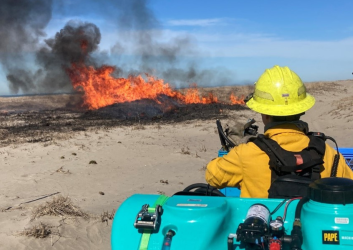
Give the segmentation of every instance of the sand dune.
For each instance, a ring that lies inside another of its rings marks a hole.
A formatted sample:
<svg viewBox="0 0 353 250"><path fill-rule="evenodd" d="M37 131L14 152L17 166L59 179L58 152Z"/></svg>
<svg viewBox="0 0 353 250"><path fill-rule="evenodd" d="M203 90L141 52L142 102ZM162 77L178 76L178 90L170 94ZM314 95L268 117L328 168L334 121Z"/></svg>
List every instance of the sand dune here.
<svg viewBox="0 0 353 250"><path fill-rule="evenodd" d="M135 193L147 193L171 195L190 184L204 181L204 172L206 164L217 155L220 144L214 120L219 117L223 123L245 122L249 117L261 122L260 116L247 108L233 109L223 106L224 109L209 116L185 115L185 119L177 119L174 115L169 122L165 120L131 120L120 122L109 119L77 120L83 111L70 109L66 104L72 98L65 95L66 101L56 96L53 100L43 97L32 97L26 100L0 98L0 232L0 249L110 249L111 215L127 197ZM351 136L353 132L353 116L352 109L353 95L352 80L331 82L307 83L308 91L316 97L316 105L303 116L312 131L320 131L335 138L340 147L353 147ZM39 207L46 206L48 211L54 200L60 197L68 198L74 207L88 216L79 216L70 210L68 214L35 216ZM234 88L228 87L211 89L218 93L248 91L252 87ZM44 117L31 116L30 109L38 110L38 106L43 110L49 110ZM22 101L27 103L25 113L16 113ZM48 112L55 109L55 113ZM261 132L263 128L259 122Z"/></svg>

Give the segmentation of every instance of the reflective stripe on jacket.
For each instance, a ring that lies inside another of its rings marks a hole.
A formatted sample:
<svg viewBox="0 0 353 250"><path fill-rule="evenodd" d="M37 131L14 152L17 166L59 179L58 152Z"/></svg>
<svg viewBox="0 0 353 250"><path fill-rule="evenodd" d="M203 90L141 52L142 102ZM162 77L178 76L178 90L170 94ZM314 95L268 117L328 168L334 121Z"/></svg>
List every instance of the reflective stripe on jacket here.
<svg viewBox="0 0 353 250"><path fill-rule="evenodd" d="M205 177L207 182L211 185L218 188L231 187L240 187L241 191L241 197L268 198L268 190L271 184L271 171L269 167L269 156L259 148L253 142L249 142L235 147L226 155L217 158L211 161L207 166ZM309 138L299 129L294 124L283 124L269 129L265 133L266 136L276 141L284 149L288 151L297 152L301 151L309 145ZM326 148L324 158L324 170L321 174L321 178L330 177L333 160L337 151L326 143ZM353 179L353 172L346 163L344 158L341 154L337 172L337 177L343 177Z"/></svg>

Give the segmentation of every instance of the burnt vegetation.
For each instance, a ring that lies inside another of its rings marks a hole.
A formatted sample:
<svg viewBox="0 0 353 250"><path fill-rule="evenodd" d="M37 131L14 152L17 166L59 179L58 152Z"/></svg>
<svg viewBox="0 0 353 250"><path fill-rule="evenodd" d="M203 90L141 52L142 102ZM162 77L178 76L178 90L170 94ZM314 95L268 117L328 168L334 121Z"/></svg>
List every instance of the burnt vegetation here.
<svg viewBox="0 0 353 250"><path fill-rule="evenodd" d="M0 110L0 146L5 146L10 144L25 143L50 142L55 140L66 139L77 132L98 129L108 129L123 126L138 126L171 124L197 120L223 119L228 117L228 111L233 110L239 110L248 109L243 105L232 105L219 103L205 104L195 104L181 105L168 98L164 97L163 104L159 102L147 99L126 103L121 103L115 104L96 110L83 110L79 108L71 107L67 107L65 102L60 106L60 97L56 96L55 102L58 107L54 108L49 95L47 98L41 96L42 105L34 106L36 96L30 98L22 97L4 98L0 98L1 107ZM14 102L17 98L21 101Z"/></svg>
<svg viewBox="0 0 353 250"><path fill-rule="evenodd" d="M51 143L57 140L66 139L74 133L95 129L107 129L118 126L133 126L137 129L143 129L147 125L154 124L158 127L162 124L227 117L226 111L244 109L244 106L215 103L205 105L201 104L181 105L171 98L160 95L157 100L147 99L110 105L100 109L88 111L81 109L82 99L87 90L81 82L98 74L89 74L87 67L98 69L107 68L106 64L109 54L98 53L102 33L97 25L79 20L70 20L61 27L53 37L46 37L45 30L52 17L52 13L60 7L59 1L47 0L30 1L22 0L1 0L0 7L0 63L6 76L11 94L44 94L30 96L0 98L0 146L21 143ZM115 58L123 57L128 52L136 55L132 63L125 62L121 65L114 65L107 67L113 69L112 76L114 80L142 74L155 75L179 88L185 87L193 83L201 83L205 86L217 86L221 83L233 83L235 78L233 72L223 68L203 68L193 56L185 57L184 55L201 55L193 37L186 35L174 37L165 42L162 42L164 36L160 21L155 17L148 0L110 1L97 2L97 10L102 10L104 14L117 29L117 39L111 51ZM103 90L101 95L104 102L107 90L102 84L95 91ZM32 57L27 57L29 49L34 52ZM111 93L124 93L125 89ZM235 91L236 96L240 97L241 93ZM83 75L79 69L86 69ZM146 91L148 95L152 91Z"/></svg>

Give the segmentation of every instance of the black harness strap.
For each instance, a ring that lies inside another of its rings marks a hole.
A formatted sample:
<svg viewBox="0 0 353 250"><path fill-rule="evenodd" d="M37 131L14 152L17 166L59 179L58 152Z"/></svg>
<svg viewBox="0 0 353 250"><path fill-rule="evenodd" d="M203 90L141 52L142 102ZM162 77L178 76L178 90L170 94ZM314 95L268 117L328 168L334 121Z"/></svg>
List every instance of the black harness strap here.
<svg viewBox="0 0 353 250"><path fill-rule="evenodd" d="M284 163L284 159L279 155L275 153L277 151L271 145L265 142L264 141L265 136L261 134L260 134L255 138L250 138L249 142L250 140L269 156L270 160L269 162L270 168L272 173L273 172L273 168L272 170L271 166L277 165L277 161L279 161L282 163ZM272 184L275 180L277 176L273 174L271 174L271 182Z"/></svg>
<svg viewBox="0 0 353 250"><path fill-rule="evenodd" d="M324 138L311 133L307 135L310 139L308 147L299 152L292 152L285 150L275 141L260 134L256 139L250 140L268 155L270 159L269 163L272 174L271 175L271 183L276 180L278 176L288 175L289 174L301 176L305 176L309 177L313 180L320 179L320 172L322 172L324 168L322 164L324 163L323 158L325 151L325 146L326 146Z"/></svg>
<svg viewBox="0 0 353 250"><path fill-rule="evenodd" d="M265 137L265 136L261 134L256 138L268 148L267 152L270 153L271 156L275 156L276 157L276 161L274 162L278 163L275 165L280 165L278 164L285 165L286 163L286 159L281 156L278 152L279 149L282 149L277 142L274 141L270 139ZM258 145L258 143L254 143L257 145ZM266 153L266 150L265 151Z"/></svg>
<svg viewBox="0 0 353 250"><path fill-rule="evenodd" d="M262 135L258 135L258 137L250 140L269 156L269 164L271 171L271 184L268 193L269 193L268 198L281 198L306 197L308 194L308 186L314 181L321 178L320 173L324 170L323 161L326 149L326 139L329 139L335 142L337 149L338 147L333 138L326 136L322 133L316 132L311 132L306 134L310 140L308 146L299 152L292 152L285 150L275 141ZM337 150L331 172L331 176L336 176L339 154L338 150Z"/></svg>

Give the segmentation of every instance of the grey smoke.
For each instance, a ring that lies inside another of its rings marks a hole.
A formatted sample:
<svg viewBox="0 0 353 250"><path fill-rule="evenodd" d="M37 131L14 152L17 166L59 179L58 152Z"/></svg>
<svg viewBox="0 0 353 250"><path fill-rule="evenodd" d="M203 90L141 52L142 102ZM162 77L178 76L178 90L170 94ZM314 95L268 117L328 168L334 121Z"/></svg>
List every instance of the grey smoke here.
<svg viewBox="0 0 353 250"><path fill-rule="evenodd" d="M100 32L97 26L93 24L77 21L70 21L52 38L44 40L45 44L40 45L39 41L46 36L44 30L51 18L52 14L52 0L0 0L0 62L2 67L7 75L10 91L15 94L22 93L45 93L68 92L72 92L72 86L65 69L71 66L72 63L84 63L87 65L94 65L94 61L89 55L97 49L100 42L101 36ZM85 47L84 51L81 46Z"/></svg>
<svg viewBox="0 0 353 250"><path fill-rule="evenodd" d="M37 76L32 71L31 67L25 63L33 52L37 50L39 39L45 36L44 29L50 20L51 18L51 12L52 0L0 0L0 62L4 71L8 77L10 90L14 93L18 93L21 89L25 92L32 92L34 84L33 82L27 83L32 80Z"/></svg>
<svg viewBox="0 0 353 250"><path fill-rule="evenodd" d="M124 0L116 1L110 0L109 5L115 4L116 8L113 12L119 11L118 20L118 29L120 32L120 39L112 49L112 53L118 55L123 53L132 47L133 53L138 58L130 68L119 68L119 73L124 76L129 74L148 73L162 78L178 87L184 87L191 83L197 83L204 86L227 84L231 83L233 76L231 72L223 68L207 69L203 69L198 61L201 55L194 37L184 35L163 42L164 34L161 28L161 24L148 5L149 0Z"/></svg>
<svg viewBox="0 0 353 250"><path fill-rule="evenodd" d="M71 83L66 70L73 63L83 63L87 65L99 66L105 63L108 55L100 52L93 57L92 53L98 51L101 38L100 30L95 24L78 21L69 21L54 37L44 40L45 44L38 43L46 37L44 31L52 16L53 0L0 0L0 63L7 75L10 89L12 93L50 93L69 92L73 91ZM200 54L195 41L191 36L181 36L172 38L166 41L161 24L149 7L149 0L110 0L99 2L99 6L111 24L115 20L120 35L118 40L111 50L112 55L118 62L114 76L126 76L130 74L136 75L146 73L162 78L179 87L183 87L195 82L202 86L226 84L230 82L231 74L224 69L202 69L197 58ZM133 64L124 62L124 55L127 51L132 51L136 58ZM62 9L64 1L58 0L56 4L60 3ZM82 50L83 43L86 49ZM117 60L120 54L121 60Z"/></svg>
<svg viewBox="0 0 353 250"><path fill-rule="evenodd" d="M79 63L96 66L94 60L89 55L97 49L101 39L101 35L97 26L91 23L76 21L69 21L61 31L56 33L55 37L50 39L45 40L47 46L40 49L37 54L37 61L43 71L44 76L43 77L38 84L38 89L42 91L42 92L51 93L59 91L64 92L72 91L72 86L69 78L66 73L66 69L71 67L72 64Z"/></svg>
<svg viewBox="0 0 353 250"><path fill-rule="evenodd" d="M39 38L45 35L44 30L51 18L51 10L52 0L0 0L0 33L1 37L0 42L1 60L8 60L9 56L13 57L12 53L22 52L32 50L36 48Z"/></svg>

